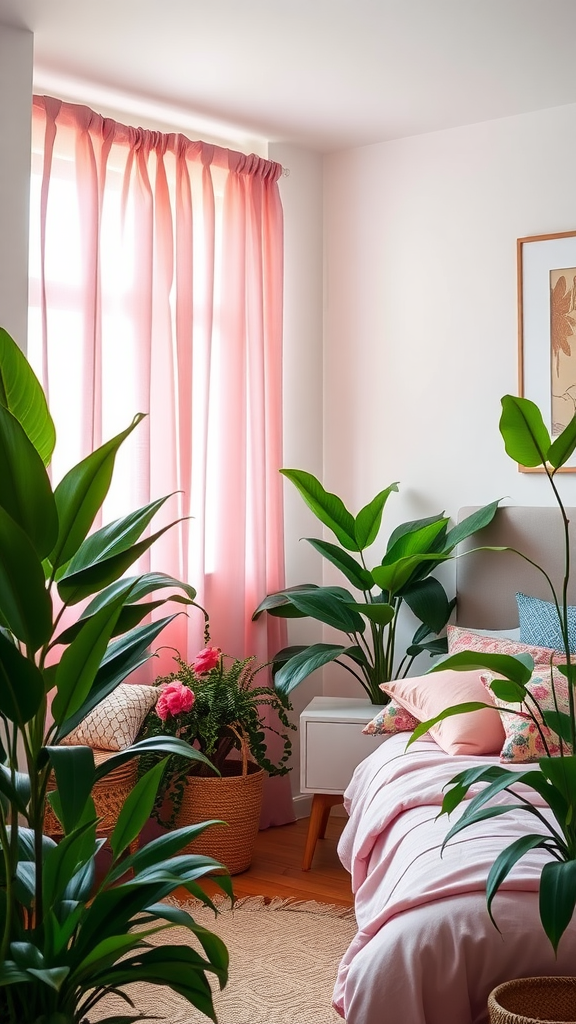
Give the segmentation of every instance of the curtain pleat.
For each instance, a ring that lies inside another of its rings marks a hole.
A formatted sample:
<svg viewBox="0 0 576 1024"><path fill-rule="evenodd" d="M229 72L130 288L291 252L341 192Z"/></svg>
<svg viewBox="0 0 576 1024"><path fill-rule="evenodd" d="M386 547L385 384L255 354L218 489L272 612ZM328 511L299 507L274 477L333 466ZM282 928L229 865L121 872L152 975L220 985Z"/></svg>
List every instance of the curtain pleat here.
<svg viewBox="0 0 576 1024"><path fill-rule="evenodd" d="M286 641L284 620L268 617L252 622L252 611L267 593L284 587L282 496L282 355L283 217L277 183L279 164L170 134L130 128L84 107L37 95L33 105L34 153L39 166L38 201L31 214L39 221L38 282L30 281L39 316L31 317L30 355L49 397L63 453L57 466L60 472L127 425L138 411L147 414L118 454L115 481L103 509L108 520L165 495L170 495L152 529L181 519L158 540L138 564L138 571L161 571L192 583L210 617L211 641L232 657L255 656L266 663ZM173 669L173 647L190 660L204 644L204 620L196 609L178 615L161 635L157 656L139 672L146 679ZM294 820L289 783L286 778L269 781L261 825ZM64 373L69 401L62 401ZM277 750L271 740L268 751L273 759Z"/></svg>

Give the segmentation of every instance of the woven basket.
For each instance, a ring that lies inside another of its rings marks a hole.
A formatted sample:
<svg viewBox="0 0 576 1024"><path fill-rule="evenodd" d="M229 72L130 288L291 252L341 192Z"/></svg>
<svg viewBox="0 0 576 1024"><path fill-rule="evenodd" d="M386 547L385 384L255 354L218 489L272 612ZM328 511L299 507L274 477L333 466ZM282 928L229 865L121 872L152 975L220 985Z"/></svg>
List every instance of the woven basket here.
<svg viewBox="0 0 576 1024"><path fill-rule="evenodd" d="M176 817L176 825L180 827L212 819L220 819L227 824L212 826L180 852L198 854L212 857L224 864L232 876L248 869L251 863L259 827L265 772L254 763L244 757L243 761L225 761L222 777L204 777L189 775L186 779L182 801Z"/></svg>
<svg viewBox="0 0 576 1024"><path fill-rule="evenodd" d="M96 812L100 820L97 830L97 834L109 838L115 826L120 811L127 797L137 781L137 762L135 758L118 767L102 779L95 783L92 791ZM45 813L44 833L57 840L63 837L63 829L47 801ZM114 754L110 751L93 749L95 766L101 765ZM48 791L56 789L55 778L51 776L48 785Z"/></svg>
<svg viewBox="0 0 576 1024"><path fill-rule="evenodd" d="M489 995L488 1004L490 1024L536 1024L541 1021L550 1024L576 1024L576 977L539 977L517 979L499 985Z"/></svg>

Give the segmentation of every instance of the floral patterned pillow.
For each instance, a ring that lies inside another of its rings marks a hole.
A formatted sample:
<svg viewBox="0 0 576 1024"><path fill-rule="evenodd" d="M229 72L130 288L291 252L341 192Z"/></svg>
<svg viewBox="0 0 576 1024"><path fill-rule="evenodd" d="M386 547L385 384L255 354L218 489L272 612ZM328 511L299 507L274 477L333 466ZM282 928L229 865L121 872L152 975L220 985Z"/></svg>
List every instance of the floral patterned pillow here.
<svg viewBox="0 0 576 1024"><path fill-rule="evenodd" d="M451 655L467 650L483 653L493 653L511 655L528 654L533 658L535 665L549 665L551 660L555 664L560 664L566 661L565 656L558 651L550 648L529 645L504 638L499 638L483 635L467 628L450 625L447 628L448 650Z"/></svg>
<svg viewBox="0 0 576 1024"><path fill-rule="evenodd" d="M375 717L363 728L362 732L371 735L389 735L400 732L411 732L418 726L419 722L412 714L403 708L392 699L388 704L381 708Z"/></svg>
<svg viewBox="0 0 576 1024"><path fill-rule="evenodd" d="M516 704L508 703L493 695L500 712L505 734L505 741L501 750L500 759L502 763L530 763L547 756L560 756L560 743L558 735L545 725L534 703L530 701L528 705L537 718L540 728L536 724L526 713L526 704ZM565 677L554 668L550 669L540 665L535 670L527 686L528 692L534 697L542 711L555 710L554 689L559 712L568 712L568 683ZM488 688L493 680L497 677L489 672L481 675L482 683ZM572 753L571 748L564 744L564 753ZM504 709L509 708L522 713L522 717L518 714ZM548 755L544 746L543 735L548 749Z"/></svg>

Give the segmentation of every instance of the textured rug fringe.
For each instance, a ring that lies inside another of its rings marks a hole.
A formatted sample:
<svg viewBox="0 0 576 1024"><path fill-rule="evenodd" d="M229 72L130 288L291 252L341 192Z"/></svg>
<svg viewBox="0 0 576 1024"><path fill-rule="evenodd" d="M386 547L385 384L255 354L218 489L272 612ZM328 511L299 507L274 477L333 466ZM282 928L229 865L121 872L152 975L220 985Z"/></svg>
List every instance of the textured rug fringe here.
<svg viewBox="0 0 576 1024"><path fill-rule="evenodd" d="M291 898L256 896L246 896L237 899L231 908L229 897L222 894L210 897L213 903L219 912L227 911L232 913L239 908L248 911L292 911L320 915L347 920L355 921L355 914L353 908L310 900ZM203 906L202 901L190 900L180 900L170 896L165 902L181 907L190 909L194 905Z"/></svg>

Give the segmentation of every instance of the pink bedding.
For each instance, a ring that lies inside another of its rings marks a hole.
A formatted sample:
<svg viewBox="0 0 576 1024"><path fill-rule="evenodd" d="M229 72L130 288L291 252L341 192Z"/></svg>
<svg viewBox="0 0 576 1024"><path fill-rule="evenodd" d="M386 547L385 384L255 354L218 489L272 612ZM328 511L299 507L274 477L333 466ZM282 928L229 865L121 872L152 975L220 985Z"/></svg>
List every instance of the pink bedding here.
<svg viewBox="0 0 576 1024"><path fill-rule="evenodd" d="M439 849L450 825L445 815L436 822L445 784L458 772L481 763L499 763L497 757L447 756L428 736L417 742L405 753L407 734L397 734L384 741L357 769L344 798L349 818L339 843L339 856L352 877L358 931L340 965L332 1003L348 1024L485 1024L488 992L498 983L521 976L576 973L576 927L573 923L561 941L557 960L540 924L538 910L539 873L546 855L541 851L532 852L517 865L494 900L493 910L501 935L493 926L486 911L485 888L488 871L499 851L526 832L540 831L535 816L515 810L467 829L448 844L441 858ZM539 797L520 783L524 766L517 767L522 794L537 804ZM497 802L514 802L506 793Z"/></svg>

